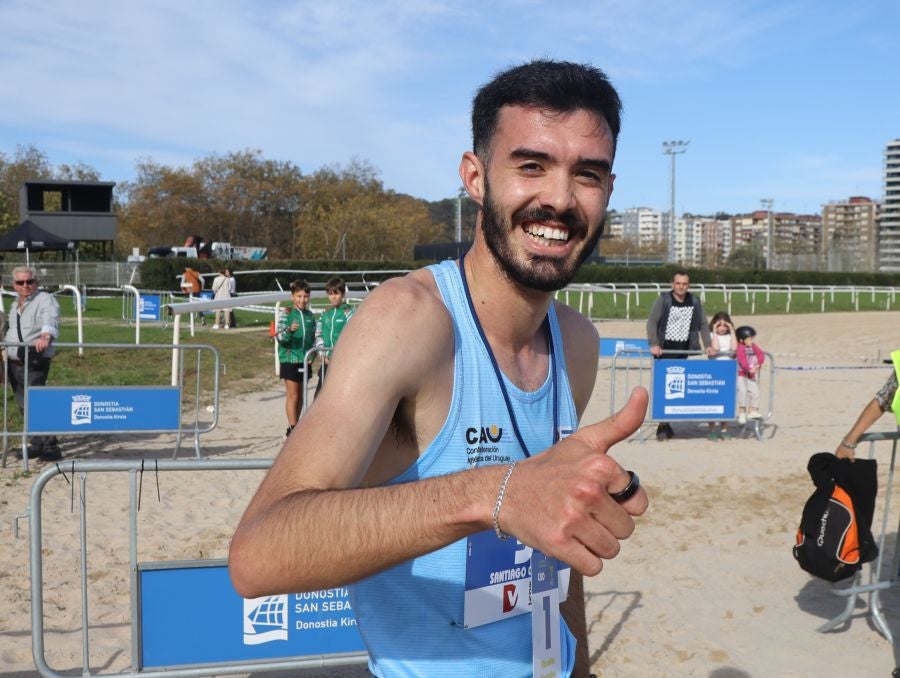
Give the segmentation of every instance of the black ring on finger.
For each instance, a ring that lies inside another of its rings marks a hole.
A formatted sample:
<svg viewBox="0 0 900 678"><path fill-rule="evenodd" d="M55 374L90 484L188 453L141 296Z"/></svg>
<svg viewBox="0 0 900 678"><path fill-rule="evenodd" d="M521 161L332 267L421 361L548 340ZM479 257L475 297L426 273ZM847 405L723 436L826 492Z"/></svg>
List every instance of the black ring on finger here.
<svg viewBox="0 0 900 678"><path fill-rule="evenodd" d="M615 493L610 493L611 498L618 503L623 503L632 497L640 487L640 480L637 474L629 470L627 472L629 476L629 482L623 490Z"/></svg>

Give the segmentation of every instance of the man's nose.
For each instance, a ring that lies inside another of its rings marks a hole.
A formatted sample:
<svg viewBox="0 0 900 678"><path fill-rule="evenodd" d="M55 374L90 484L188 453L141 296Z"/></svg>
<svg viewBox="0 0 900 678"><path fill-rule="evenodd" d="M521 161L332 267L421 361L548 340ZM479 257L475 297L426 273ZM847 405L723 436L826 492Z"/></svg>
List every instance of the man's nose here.
<svg viewBox="0 0 900 678"><path fill-rule="evenodd" d="M539 198L542 207L551 208L560 214L573 208L575 204L574 182L567 172L552 172L547 175L542 186Z"/></svg>

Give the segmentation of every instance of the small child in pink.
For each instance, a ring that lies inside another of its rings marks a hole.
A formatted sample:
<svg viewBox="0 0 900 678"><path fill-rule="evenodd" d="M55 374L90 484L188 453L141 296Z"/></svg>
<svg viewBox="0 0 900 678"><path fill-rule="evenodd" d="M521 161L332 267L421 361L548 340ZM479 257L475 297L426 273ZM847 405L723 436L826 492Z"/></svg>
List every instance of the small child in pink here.
<svg viewBox="0 0 900 678"><path fill-rule="evenodd" d="M738 422L744 425L748 419L763 419L759 411L760 394L759 385L759 371L765 360L763 351L755 343L756 331L751 326L742 326L737 328L735 332L738 343L736 354L738 365L738 403L739 409Z"/></svg>

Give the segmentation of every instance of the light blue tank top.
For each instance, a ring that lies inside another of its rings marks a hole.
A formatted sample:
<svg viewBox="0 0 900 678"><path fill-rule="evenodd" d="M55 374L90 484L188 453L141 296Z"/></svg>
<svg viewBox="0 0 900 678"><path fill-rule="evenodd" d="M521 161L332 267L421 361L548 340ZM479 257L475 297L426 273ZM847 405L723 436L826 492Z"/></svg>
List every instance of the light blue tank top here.
<svg viewBox="0 0 900 678"><path fill-rule="evenodd" d="M404 562L350 586L351 603L370 655L370 671L380 677L420 676L427 678L453 677L504 678L532 676L531 614L525 614L493 623L466 629L463 624L467 539L463 539L435 552ZM456 261L448 261L429 267L453 321L455 342L453 393L448 415L439 433L415 463L390 482L401 483L442 475L480 466L523 459L525 455L518 442L489 355L470 312ZM524 392L503 376L522 437L532 456L553 445L553 384L549 376L535 392ZM577 416L566 371L561 333L553 304L548 316L556 359L550 368L556 372L559 427L565 435L577 429ZM570 675L574 662L575 640L562 620L561 625L563 675Z"/></svg>

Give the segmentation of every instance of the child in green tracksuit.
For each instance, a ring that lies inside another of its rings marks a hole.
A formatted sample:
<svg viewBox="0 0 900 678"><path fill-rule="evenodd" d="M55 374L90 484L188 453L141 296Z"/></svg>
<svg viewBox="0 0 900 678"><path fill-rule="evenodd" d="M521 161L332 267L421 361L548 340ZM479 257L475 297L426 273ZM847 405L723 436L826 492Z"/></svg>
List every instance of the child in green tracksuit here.
<svg viewBox="0 0 900 678"><path fill-rule="evenodd" d="M284 381L286 392L285 408L288 421L286 436L290 434L299 419L302 401L302 387L305 379L307 384L311 374L311 361L307 361L306 354L315 345L316 333L316 323L314 315L308 308L310 299L310 287L304 280L297 280L290 284L292 307L283 311L279 318L276 335L281 377Z"/></svg>
<svg viewBox="0 0 900 678"><path fill-rule="evenodd" d="M349 304L345 302L346 287L343 279L334 276L326 283L326 291L331 307L320 315L317 326L315 344L322 357L319 373L319 379L315 394L317 396L324 382L330 360L331 352L353 312Z"/></svg>

